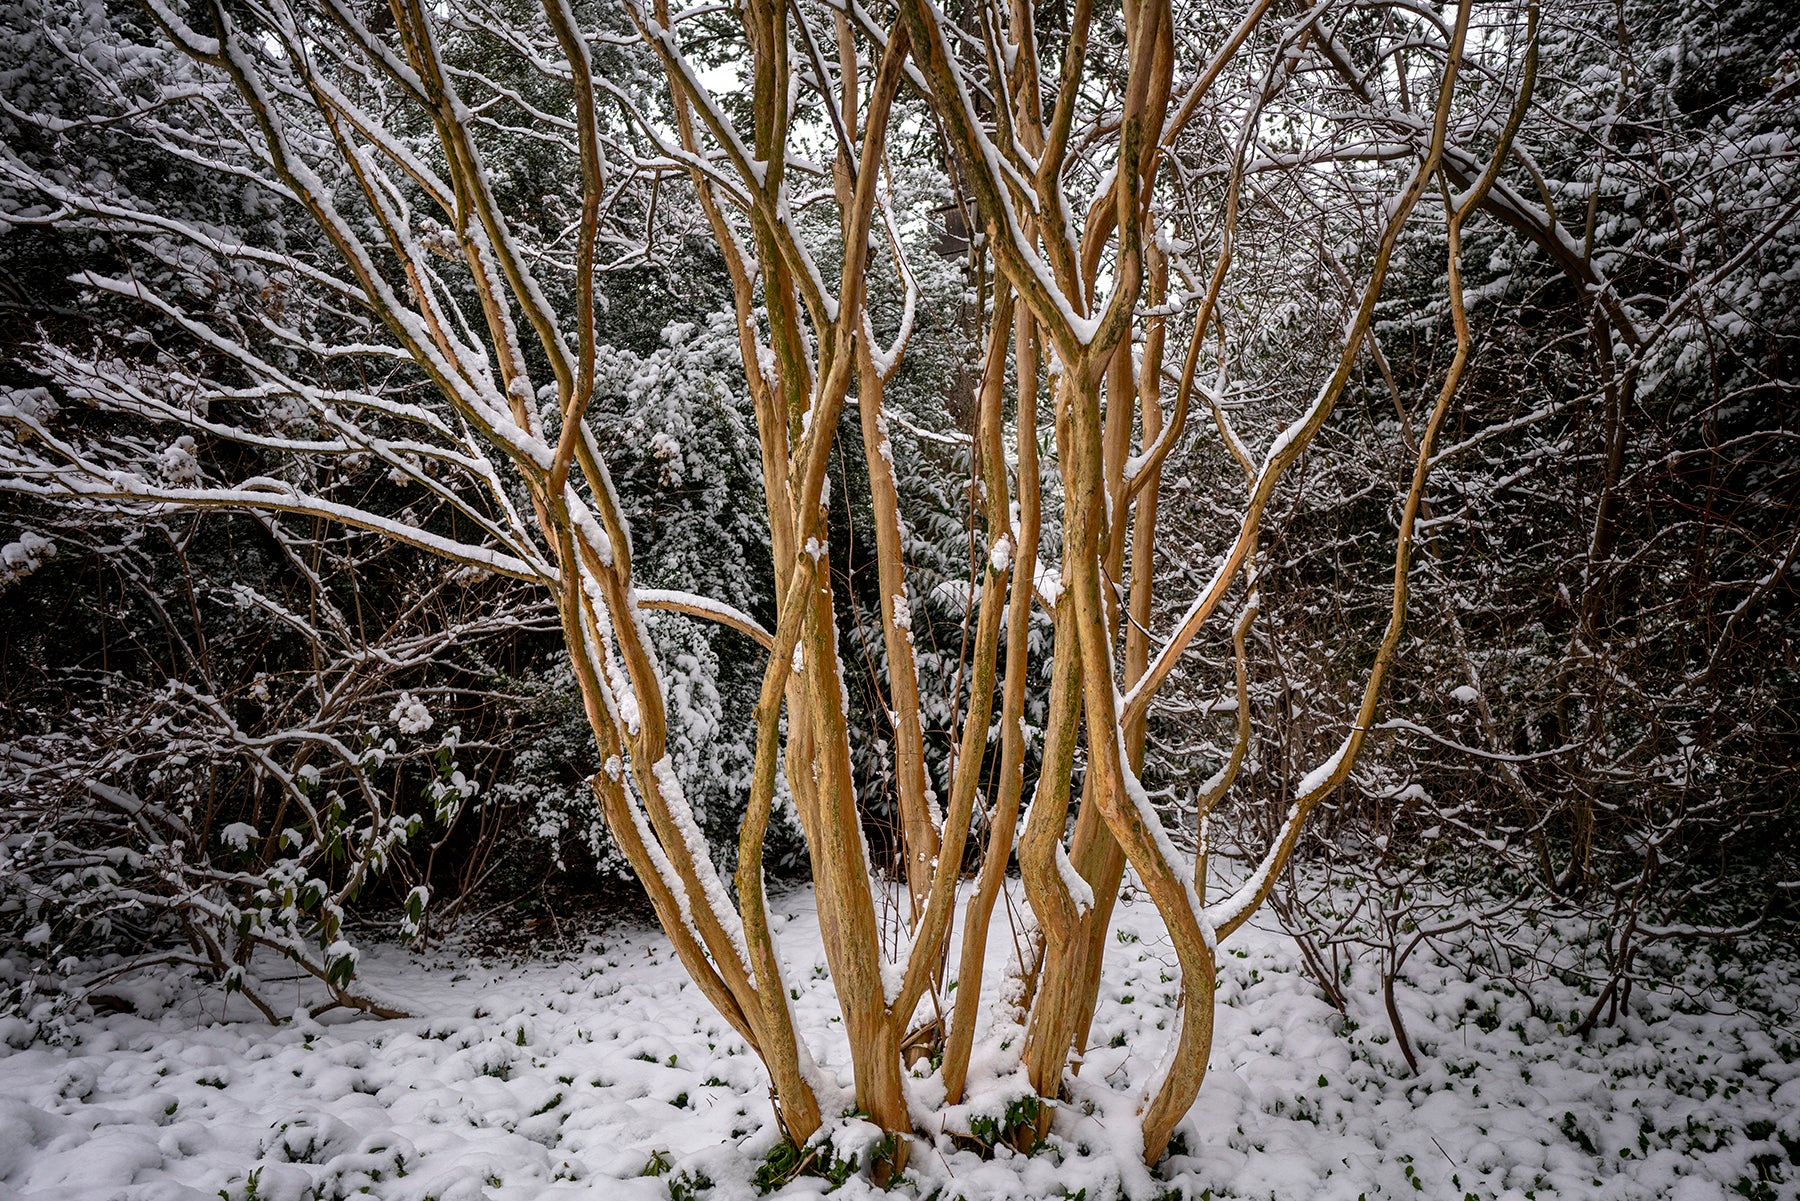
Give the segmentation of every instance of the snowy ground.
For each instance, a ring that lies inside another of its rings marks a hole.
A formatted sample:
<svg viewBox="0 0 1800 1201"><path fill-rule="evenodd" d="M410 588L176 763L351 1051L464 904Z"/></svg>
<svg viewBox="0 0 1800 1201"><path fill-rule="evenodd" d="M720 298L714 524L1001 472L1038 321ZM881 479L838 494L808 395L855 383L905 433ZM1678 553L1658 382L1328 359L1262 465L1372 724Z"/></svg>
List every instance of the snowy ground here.
<svg viewBox="0 0 1800 1201"><path fill-rule="evenodd" d="M761 1067L686 980L657 932L614 929L572 960L521 965L391 951L365 957L362 975L424 1016L407 1021L300 1021L276 1030L224 1006L219 993L167 979L142 990L145 1015L85 1018L49 1045L19 1019L0 1020L0 1201L321 1201L363 1194L400 1201L742 1198L775 1137ZM1688 966L1682 1000L1639 994L1622 1026L1584 1042L1529 1012L1523 998L1415 957L1401 994L1422 1074L1407 1076L1369 981L1353 979L1352 1021L1340 1017L1300 973L1293 941L1269 928L1244 930L1225 948L1216 1047L1200 1100L1178 1134L1186 1149L1150 1175L1128 1153L1131 1100L1166 1046L1173 956L1148 903L1121 906L1106 993L1071 1105L1060 1106L1052 1136L1035 1155L983 1158L942 1138L917 1143L901 1187L919 1197L1175 1198L1671 1198L1675 1201L1800 1197L1800 1041L1791 1012L1799 970L1793 962ZM780 901L798 1011L829 1068L848 1073L834 1002L817 960L816 924L803 892ZM1766 998L1766 1015L1706 1011L1715 973L1733 974L1733 993ZM1550 980L1534 989L1540 1014L1566 1016L1580 1004L1576 990ZM817 1195L828 1182L801 1177L782 1196ZM838 1195L864 1197L875 1190L854 1176Z"/></svg>

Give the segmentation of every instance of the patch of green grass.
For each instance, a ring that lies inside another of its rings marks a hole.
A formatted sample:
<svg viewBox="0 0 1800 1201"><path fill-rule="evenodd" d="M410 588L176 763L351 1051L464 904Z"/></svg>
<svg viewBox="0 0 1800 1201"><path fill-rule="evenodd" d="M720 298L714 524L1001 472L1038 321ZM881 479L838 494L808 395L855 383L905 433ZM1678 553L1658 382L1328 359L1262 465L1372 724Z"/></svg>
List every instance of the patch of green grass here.
<svg viewBox="0 0 1800 1201"><path fill-rule="evenodd" d="M861 1166L857 1155L838 1159L829 1143L815 1143L802 1147L784 1139L769 1152L751 1178L760 1193L767 1194L803 1176L817 1177L830 1182L826 1192L831 1192L842 1186ZM874 1147L871 1161L891 1160L896 1147L896 1137L889 1133Z"/></svg>

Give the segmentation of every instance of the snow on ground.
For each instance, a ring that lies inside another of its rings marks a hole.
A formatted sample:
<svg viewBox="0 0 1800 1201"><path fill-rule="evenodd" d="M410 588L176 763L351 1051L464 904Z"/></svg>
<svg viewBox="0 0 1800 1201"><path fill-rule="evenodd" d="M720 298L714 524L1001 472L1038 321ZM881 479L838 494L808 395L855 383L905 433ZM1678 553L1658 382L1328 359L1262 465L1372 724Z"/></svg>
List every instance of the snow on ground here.
<svg viewBox="0 0 1800 1201"><path fill-rule="evenodd" d="M755 1197L751 1174L777 1141L760 1064L696 992L656 931L611 930L570 961L516 965L444 950L421 957L386 949L365 955L362 974L422 1016L397 1022L344 1017L271 1028L214 991L167 977L138 990L144 1013L75 1020L47 1040L20 1018L0 1019L0 1201L318 1201L362 1195L399 1201L530 1201L598 1197L611 1201ZM1800 1053L1793 1018L1732 1011L1707 1000L1712 975L1735 973L1734 992L1766 997L1770 1014L1792 1008L1797 965L1689 963L1681 1000L1639 992L1621 1026L1585 1041L1565 1032L1578 990L1550 979L1535 985L1536 1016L1522 996L1414 956L1400 996L1422 1072L1407 1076L1370 981L1353 977L1351 1019L1336 1014L1300 972L1295 944L1265 921L1226 943L1212 1069L1171 1157L1152 1176L1131 1155L1133 1099L1167 1046L1175 958L1148 902L1120 906L1104 998L1078 1080L1045 1145L1028 1157L1003 1147L988 1161L942 1137L916 1143L901 1189L922 1198L992 1197L1345 1199L1424 1198L1768 1199L1800 1196ZM797 1011L827 1069L847 1078L848 1062L807 893L778 898ZM780 1195L818 1195L829 1182L803 1176ZM866 1198L875 1188L853 1176L838 1195Z"/></svg>

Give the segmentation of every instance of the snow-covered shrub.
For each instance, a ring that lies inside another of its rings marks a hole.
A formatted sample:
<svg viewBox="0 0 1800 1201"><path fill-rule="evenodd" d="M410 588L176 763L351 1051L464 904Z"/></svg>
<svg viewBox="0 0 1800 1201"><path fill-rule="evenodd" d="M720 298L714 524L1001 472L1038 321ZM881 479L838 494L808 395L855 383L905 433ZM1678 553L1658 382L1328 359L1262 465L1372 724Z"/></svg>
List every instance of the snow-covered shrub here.
<svg viewBox="0 0 1800 1201"><path fill-rule="evenodd" d="M499 587L481 595L440 567L382 589L365 573L359 621L337 605L373 542L315 545L288 529L216 518L178 530L155 522L132 525L62 514L56 538L64 552L7 592L15 627L2 656L13 683L0 702L0 971L9 1006L29 1013L56 994L78 997L139 966L187 964L277 1018L260 982L274 968L316 976L330 1002L396 1011L353 981L359 936L351 930L358 900L404 934L418 933L430 899L434 854L483 795L476 763L493 757L484 740L464 742L459 717L486 684L477 648L530 622ZM296 573L312 552L320 568Z"/></svg>
<svg viewBox="0 0 1800 1201"><path fill-rule="evenodd" d="M1780 44L1763 36L1777 10L1760 2L1718 10L1680 3L1626 5L1604 37L1577 11L1546 15L1536 102L1556 118L1534 138L1531 203L1594 216L1583 255L1571 256L1519 220L1471 226L1462 254L1479 349L1440 448L1414 573L1407 643L1388 691L1385 727L1301 846L1315 869L1276 896L1327 991L1344 960L1360 956L1392 970L1415 940L1469 912L1517 964L1531 963L1531 937L1508 941L1523 912L1553 912L1593 929L1604 959L1584 1021L1599 1025L1627 1012L1633 988L1665 985L1646 952L1793 922L1796 710L1800 710L1797 556L1794 356L1800 345L1800 163L1793 151L1800 129ZM1388 569L1394 517L1384 488L1410 468L1410 444L1435 376L1455 350L1434 236L1420 229L1404 241L1352 402L1339 407L1268 538L1250 692L1262 729L1238 790L1246 805L1214 815L1216 843L1259 846L1287 810L1282 767L1330 749L1345 733L1335 711L1374 646L1354 639L1387 601L1367 586ZM1259 286L1242 292L1254 350L1236 362L1238 428L1262 431L1316 341L1309 331L1334 322L1332 271L1276 253L1257 260ZM1185 755L1201 780L1227 759L1234 717L1197 686L1184 713L1155 727L1170 763ZM1213 545L1230 480L1196 471L1167 514ZM1328 883L1352 880L1365 900L1357 917L1326 910ZM1517 912L1495 912L1496 882Z"/></svg>

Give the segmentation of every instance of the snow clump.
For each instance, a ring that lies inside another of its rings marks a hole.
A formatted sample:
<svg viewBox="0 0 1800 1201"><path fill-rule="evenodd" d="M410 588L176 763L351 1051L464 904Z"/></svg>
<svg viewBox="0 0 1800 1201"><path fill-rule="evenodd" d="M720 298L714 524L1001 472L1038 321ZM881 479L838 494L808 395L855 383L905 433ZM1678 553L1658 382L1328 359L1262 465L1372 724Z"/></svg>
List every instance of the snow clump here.
<svg viewBox="0 0 1800 1201"><path fill-rule="evenodd" d="M14 583L35 572L46 558L52 557L58 552L54 542L30 531L24 531L19 539L0 548L0 586Z"/></svg>
<svg viewBox="0 0 1800 1201"><path fill-rule="evenodd" d="M191 435L182 435L160 453L158 462L161 473L168 482L178 484L189 484L197 482L200 477L200 466L194 451L196 443Z"/></svg>
<svg viewBox="0 0 1800 1201"><path fill-rule="evenodd" d="M433 719L423 702L409 692L402 692L389 715L390 719L396 723L402 734L417 735L428 731L433 724Z"/></svg>

